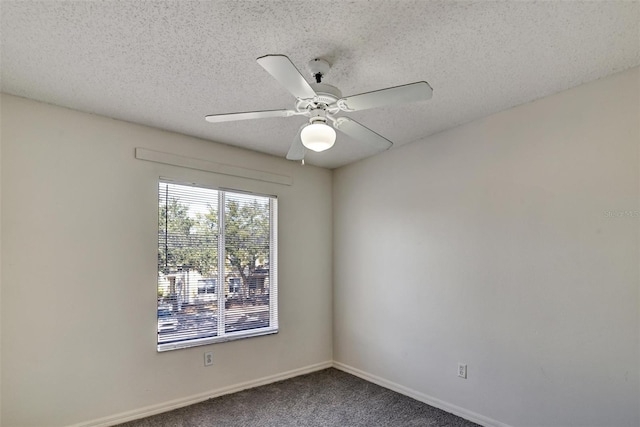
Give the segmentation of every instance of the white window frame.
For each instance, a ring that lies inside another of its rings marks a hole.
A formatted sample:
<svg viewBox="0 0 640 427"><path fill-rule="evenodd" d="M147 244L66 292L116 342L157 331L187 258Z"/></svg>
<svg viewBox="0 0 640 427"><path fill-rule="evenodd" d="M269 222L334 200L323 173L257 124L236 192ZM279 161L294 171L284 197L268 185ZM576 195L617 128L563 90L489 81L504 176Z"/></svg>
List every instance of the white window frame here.
<svg viewBox="0 0 640 427"><path fill-rule="evenodd" d="M214 190L218 192L218 252L217 301L225 301L225 290L226 286L225 275L227 268L225 260L225 200L227 194L241 194L269 198L269 220L270 224L269 231L270 238L269 253L269 326L234 332L225 332L225 316L226 308L224 303L217 303L217 336L201 338L185 339L180 341L160 343L158 330L157 351L161 352L231 341L245 338L275 334L279 332L278 317L278 285L277 281L278 273L277 263L278 247L278 209L277 196L261 194L242 190L223 188L218 188L200 184L176 181L168 178L160 177L158 181L158 196L161 197L160 188L161 184L167 184L187 186L198 188ZM159 238L158 249L161 243Z"/></svg>

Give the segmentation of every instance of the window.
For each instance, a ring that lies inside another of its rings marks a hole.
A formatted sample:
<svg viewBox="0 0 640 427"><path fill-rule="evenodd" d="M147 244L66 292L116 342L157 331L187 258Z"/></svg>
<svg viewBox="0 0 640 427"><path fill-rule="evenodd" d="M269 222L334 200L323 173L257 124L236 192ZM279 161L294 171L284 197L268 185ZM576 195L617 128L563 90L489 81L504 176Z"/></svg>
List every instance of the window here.
<svg viewBox="0 0 640 427"><path fill-rule="evenodd" d="M158 272L157 295L157 341L158 351L177 349L278 332L277 306L277 201L275 197L177 184L167 181L159 181Z"/></svg>

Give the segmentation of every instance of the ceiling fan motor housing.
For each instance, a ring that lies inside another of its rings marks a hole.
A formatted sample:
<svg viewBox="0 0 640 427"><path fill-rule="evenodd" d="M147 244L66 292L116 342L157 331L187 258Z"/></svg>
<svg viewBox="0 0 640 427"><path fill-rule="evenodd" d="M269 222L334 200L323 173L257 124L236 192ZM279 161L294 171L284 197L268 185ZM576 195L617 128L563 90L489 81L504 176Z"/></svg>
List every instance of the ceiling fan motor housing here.
<svg viewBox="0 0 640 427"><path fill-rule="evenodd" d="M336 102L337 100L342 98L342 94L340 90L336 87L328 84L320 83L312 84L311 85L317 95L317 102L322 102L328 105Z"/></svg>
<svg viewBox="0 0 640 427"><path fill-rule="evenodd" d="M335 106L337 101L343 97L340 90L334 86L322 83L316 83L310 85L317 95L313 98L309 99L299 99L296 104L296 111L302 112L306 110L320 107L324 105L326 107L331 105Z"/></svg>

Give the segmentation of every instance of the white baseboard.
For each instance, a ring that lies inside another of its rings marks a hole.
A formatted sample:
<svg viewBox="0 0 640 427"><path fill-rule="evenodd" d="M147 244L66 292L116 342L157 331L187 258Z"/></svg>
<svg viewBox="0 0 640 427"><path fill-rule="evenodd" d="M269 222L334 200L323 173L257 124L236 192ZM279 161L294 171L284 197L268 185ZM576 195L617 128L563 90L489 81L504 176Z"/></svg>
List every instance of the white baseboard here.
<svg viewBox="0 0 640 427"><path fill-rule="evenodd" d="M363 379L412 398L460 417L486 427L511 427L508 425L441 400L374 375L368 373L342 363L334 361L332 366L335 368L359 377Z"/></svg>
<svg viewBox="0 0 640 427"><path fill-rule="evenodd" d="M332 367L334 363L331 361L324 362L269 376L213 390L179 399L174 400L110 416L73 425L68 427L107 427L158 414L190 405L220 396L233 393L255 387L276 382L324 369Z"/></svg>
<svg viewBox="0 0 640 427"><path fill-rule="evenodd" d="M245 382L166 402L73 425L68 427L108 427L134 420L147 417L194 404L216 397L280 381L331 367L335 368L359 377L363 379L407 396L486 427L512 427L505 424L417 391L336 361L324 362Z"/></svg>

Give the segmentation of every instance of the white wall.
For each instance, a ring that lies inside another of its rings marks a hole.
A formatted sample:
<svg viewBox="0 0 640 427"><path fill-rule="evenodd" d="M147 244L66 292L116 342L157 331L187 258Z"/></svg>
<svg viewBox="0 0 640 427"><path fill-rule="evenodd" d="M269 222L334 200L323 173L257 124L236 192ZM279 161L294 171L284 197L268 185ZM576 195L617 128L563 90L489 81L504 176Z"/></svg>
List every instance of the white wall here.
<svg viewBox="0 0 640 427"><path fill-rule="evenodd" d="M637 68L475 122L337 170L334 179L334 360L378 379L490 423L517 426L639 426L639 212L640 74ZM457 362L468 363L468 380L456 378Z"/></svg>
<svg viewBox="0 0 640 427"><path fill-rule="evenodd" d="M147 407L332 360L331 248L332 172L238 149L2 94L2 367L3 425L7 427L30 426L60 426L81 423ZM280 334L196 348L156 353L157 181L159 176L279 196L279 288ZM291 187L135 160L134 147L141 147L294 177ZM214 350L214 367L203 367L203 351Z"/></svg>
<svg viewBox="0 0 640 427"><path fill-rule="evenodd" d="M1 155L2 151L2 137L1 126L0 128L0 427L2 424L2 386L1 388L2 380L2 332L2 286L2 236L2 167L1 169L2 159ZM1 102L0 105L0 119L2 114L1 107Z"/></svg>

